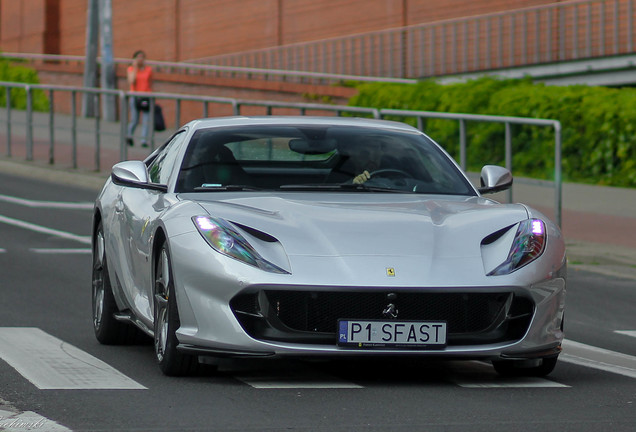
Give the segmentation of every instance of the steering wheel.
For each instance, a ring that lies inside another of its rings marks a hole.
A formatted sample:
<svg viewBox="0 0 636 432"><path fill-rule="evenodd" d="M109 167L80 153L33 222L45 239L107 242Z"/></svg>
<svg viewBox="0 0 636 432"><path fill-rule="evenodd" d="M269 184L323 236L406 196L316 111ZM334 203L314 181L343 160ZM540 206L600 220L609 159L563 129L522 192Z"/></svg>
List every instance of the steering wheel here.
<svg viewBox="0 0 636 432"><path fill-rule="evenodd" d="M399 169L390 168L386 168L384 169L380 169L369 173L371 177L376 176L376 175L382 177L384 173L385 174L398 174L404 177L410 178L414 177L410 174L404 171Z"/></svg>

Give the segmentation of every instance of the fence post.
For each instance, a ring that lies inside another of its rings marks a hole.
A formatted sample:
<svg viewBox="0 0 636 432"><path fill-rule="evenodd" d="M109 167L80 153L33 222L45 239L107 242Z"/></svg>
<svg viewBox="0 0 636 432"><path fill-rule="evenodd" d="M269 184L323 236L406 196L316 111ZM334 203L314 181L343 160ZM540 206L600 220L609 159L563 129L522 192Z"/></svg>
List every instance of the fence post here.
<svg viewBox="0 0 636 432"><path fill-rule="evenodd" d="M128 95L124 91L120 91L119 95L121 116L120 127L120 160L123 161L127 159L127 148L126 137L127 133L128 111Z"/></svg>
<svg viewBox="0 0 636 432"><path fill-rule="evenodd" d="M151 97L153 98L150 98L149 117L149 121L150 145L151 150L154 150L155 146L155 124L154 115L156 103L155 97Z"/></svg>
<svg viewBox="0 0 636 432"><path fill-rule="evenodd" d="M100 126L100 118L101 114L100 105L100 93L96 93L92 95L93 103L93 110L95 117L95 170L99 173L101 164L100 155L101 148L100 133L101 135ZM92 98L86 96L83 100L87 101ZM88 96L91 96L89 92Z"/></svg>
<svg viewBox="0 0 636 432"><path fill-rule="evenodd" d="M71 119L72 123L71 128L72 150L72 167L76 170L78 166L77 161L77 120L76 91L72 89L71 94Z"/></svg>
<svg viewBox="0 0 636 432"><path fill-rule="evenodd" d="M181 112L181 100L179 99L176 100L175 111L175 124L174 128L177 129L181 126L180 122Z"/></svg>
<svg viewBox="0 0 636 432"><path fill-rule="evenodd" d="M555 121L554 125L555 135L555 186L555 215L556 221L559 227L562 227L562 159L561 124L559 121Z"/></svg>
<svg viewBox="0 0 636 432"><path fill-rule="evenodd" d="M511 129L511 125L509 122L505 122L505 160L506 168L512 173L512 144ZM513 202L513 193L512 188L508 188L507 194L508 202L511 203Z"/></svg>
<svg viewBox="0 0 636 432"><path fill-rule="evenodd" d="M55 142L54 137L54 92L51 88L49 91L49 164L52 165L55 163L54 150L55 152L54 145Z"/></svg>
<svg viewBox="0 0 636 432"><path fill-rule="evenodd" d="M11 87L5 87L6 91L6 98L7 120L7 157L12 157L11 146Z"/></svg>
<svg viewBox="0 0 636 432"><path fill-rule="evenodd" d="M33 161L33 124L32 111L33 107L32 98L31 86L27 85L25 86L26 98L26 110L27 108L26 117L26 141L27 139L26 160L29 161Z"/></svg>
<svg viewBox="0 0 636 432"><path fill-rule="evenodd" d="M460 139L460 166L465 173L467 170L467 159L466 152L467 154L466 131L466 125L464 119L459 119Z"/></svg>

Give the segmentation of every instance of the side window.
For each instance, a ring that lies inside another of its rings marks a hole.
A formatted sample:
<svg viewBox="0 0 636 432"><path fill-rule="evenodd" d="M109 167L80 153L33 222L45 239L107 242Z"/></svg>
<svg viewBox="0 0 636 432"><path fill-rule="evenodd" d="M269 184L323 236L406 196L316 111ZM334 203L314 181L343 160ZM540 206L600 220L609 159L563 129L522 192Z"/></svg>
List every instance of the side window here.
<svg viewBox="0 0 636 432"><path fill-rule="evenodd" d="M182 131L173 137L157 155L148 168L149 175L151 182L159 184L167 184L169 180L169 177L173 170L175 162L185 138L185 131Z"/></svg>

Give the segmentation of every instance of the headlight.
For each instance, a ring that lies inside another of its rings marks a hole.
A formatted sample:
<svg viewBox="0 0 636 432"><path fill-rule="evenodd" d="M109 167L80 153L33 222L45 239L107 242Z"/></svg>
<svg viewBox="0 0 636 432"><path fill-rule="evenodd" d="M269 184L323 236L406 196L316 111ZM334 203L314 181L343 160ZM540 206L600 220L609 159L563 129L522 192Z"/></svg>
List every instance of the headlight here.
<svg viewBox="0 0 636 432"><path fill-rule="evenodd" d="M489 276L509 274L537 259L542 254L545 249L546 239L546 228L544 222L538 219L531 219L520 222L507 259L488 274Z"/></svg>
<svg viewBox="0 0 636 432"><path fill-rule="evenodd" d="M206 216L195 216L192 219L198 230L211 247L220 253L266 271L287 274L288 272L262 258L260 255L249 243L229 222L219 218L214 218Z"/></svg>

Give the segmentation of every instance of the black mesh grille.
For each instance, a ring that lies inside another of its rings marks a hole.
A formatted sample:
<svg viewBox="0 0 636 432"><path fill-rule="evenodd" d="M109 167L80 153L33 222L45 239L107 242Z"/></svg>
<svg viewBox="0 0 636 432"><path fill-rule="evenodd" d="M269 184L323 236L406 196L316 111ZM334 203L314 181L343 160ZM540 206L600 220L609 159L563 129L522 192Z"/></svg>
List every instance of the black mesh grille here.
<svg viewBox="0 0 636 432"><path fill-rule="evenodd" d="M399 293L393 301L387 300L387 293L316 292L266 291L270 306L275 310L278 317L286 326L294 330L335 333L338 318L357 319L383 319L383 312L389 303L396 304L399 320L419 320L448 321L448 333L463 333L483 331L490 326L508 298L508 294L424 293Z"/></svg>
<svg viewBox="0 0 636 432"><path fill-rule="evenodd" d="M492 343L496 341L520 339L526 331L533 313L533 305L531 301L508 292L487 293L481 292L461 292L347 291L296 291L267 289L259 293L241 294L232 300L231 305L243 327L254 337L262 339L287 340L287 335L296 339L305 337L307 343L312 343L311 335L322 335L323 342L326 335L336 337L338 319L388 319L382 314L390 303L394 304L398 312L397 320L443 321L447 323L449 345L456 343ZM257 323L253 316L258 314L261 318ZM317 338L313 343L320 343ZM249 319L246 314L252 315Z"/></svg>

